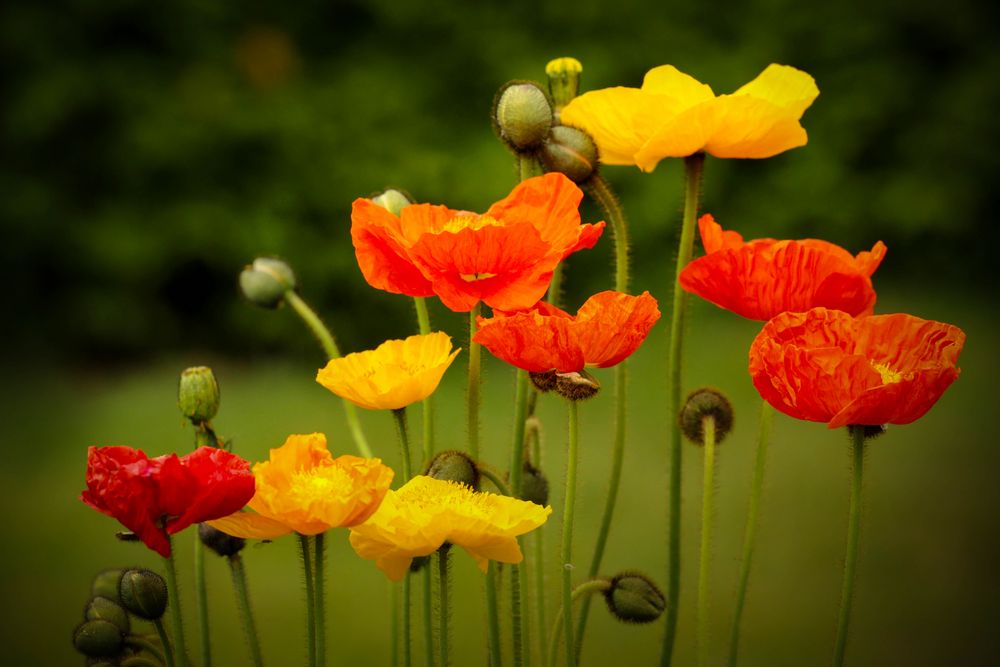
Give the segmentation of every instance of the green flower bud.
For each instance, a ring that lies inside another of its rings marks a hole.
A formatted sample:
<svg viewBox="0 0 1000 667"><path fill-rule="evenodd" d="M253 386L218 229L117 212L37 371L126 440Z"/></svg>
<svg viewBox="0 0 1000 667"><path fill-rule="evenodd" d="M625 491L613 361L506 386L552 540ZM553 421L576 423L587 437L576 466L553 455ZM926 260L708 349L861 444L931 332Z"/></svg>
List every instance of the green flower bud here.
<svg viewBox="0 0 1000 667"><path fill-rule="evenodd" d="M134 568L124 571L120 582L118 598L123 607L132 614L147 620L155 620L162 617L168 604L168 593L165 580L158 574L148 569Z"/></svg>
<svg viewBox="0 0 1000 667"><path fill-rule="evenodd" d="M178 392L178 406L184 416L194 423L209 422L218 412L220 400L220 392L218 383L211 368L202 366L185 369L180 376Z"/></svg>
<svg viewBox="0 0 1000 667"><path fill-rule="evenodd" d="M395 189L389 189L381 194L371 198L374 203L384 208L394 215L398 217L402 209L414 202L404 193Z"/></svg>
<svg viewBox="0 0 1000 667"><path fill-rule="evenodd" d="M552 130L543 145L540 155L546 170L562 173L577 184L587 181L598 169L598 149L592 138L581 130L566 126L555 126Z"/></svg>
<svg viewBox="0 0 1000 667"><path fill-rule="evenodd" d="M587 399L596 395L600 389L600 384L598 380L584 370L578 372L564 373L556 373L556 392L571 401L577 401Z"/></svg>
<svg viewBox="0 0 1000 667"><path fill-rule="evenodd" d="M543 506L548 505L549 491L549 484L547 479L542 471L526 461L523 465L522 488L521 499Z"/></svg>
<svg viewBox="0 0 1000 667"><path fill-rule="evenodd" d="M680 428L685 437L694 444L704 445L704 420L709 417L715 421L715 444L721 443L731 430L733 423L733 410L729 401L721 391L713 388L704 388L693 391L688 397L679 415Z"/></svg>
<svg viewBox="0 0 1000 667"><path fill-rule="evenodd" d="M494 100L493 118L495 127L501 139L515 152L530 152L538 148L546 138L552 125L553 118L552 107L546 94L537 83L525 81L511 81L501 88Z"/></svg>
<svg viewBox="0 0 1000 667"><path fill-rule="evenodd" d="M557 385L556 374L554 371L547 371L545 372L529 372L529 378L538 391L544 393L555 390Z"/></svg>
<svg viewBox="0 0 1000 667"><path fill-rule="evenodd" d="M105 570L96 575L92 583L91 594L96 597L102 597L117 601L119 584L123 571L121 568Z"/></svg>
<svg viewBox="0 0 1000 667"><path fill-rule="evenodd" d="M455 450L449 450L438 453L430 462L425 473L428 476L438 479L455 481L466 485L477 491L480 489L480 474L477 466L473 459L463 452Z"/></svg>
<svg viewBox="0 0 1000 667"><path fill-rule="evenodd" d="M550 94L555 102L557 111L567 104L578 94L580 75L582 71L582 64L577 59L570 57L562 57L550 61L545 69L548 80Z"/></svg>
<svg viewBox="0 0 1000 667"><path fill-rule="evenodd" d="M623 622L640 624L655 621L663 612L666 606L665 596L649 578L639 572L623 572L613 577L610 582L610 587L603 593L610 613Z"/></svg>
<svg viewBox="0 0 1000 667"><path fill-rule="evenodd" d="M205 523L200 523L198 526L198 534L199 538L204 545L220 556L227 557L232 556L240 552L245 547L245 539L232 536Z"/></svg>
<svg viewBox="0 0 1000 667"><path fill-rule="evenodd" d="M245 297L254 304L262 307L271 309L276 308L283 303L286 292L296 289L296 280L292 269L283 261L273 258L256 258L252 265L247 267L241 272L239 280L241 289Z"/></svg>
<svg viewBox="0 0 1000 667"><path fill-rule="evenodd" d="M123 635L118 626L107 620L98 619L85 621L75 629L73 639L74 647L81 653L90 657L108 657L117 655L122 650Z"/></svg>
<svg viewBox="0 0 1000 667"><path fill-rule="evenodd" d="M85 620L106 620L116 625L123 634L128 634L130 630L130 623L128 615L125 609L113 600L105 597L94 597L88 604L85 610Z"/></svg>

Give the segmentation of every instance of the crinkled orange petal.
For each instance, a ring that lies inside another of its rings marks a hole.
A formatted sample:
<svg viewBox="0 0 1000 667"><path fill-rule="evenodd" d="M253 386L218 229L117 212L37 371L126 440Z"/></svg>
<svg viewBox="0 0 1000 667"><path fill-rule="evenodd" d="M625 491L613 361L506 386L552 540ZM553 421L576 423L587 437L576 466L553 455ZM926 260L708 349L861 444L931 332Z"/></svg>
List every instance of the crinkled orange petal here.
<svg viewBox="0 0 1000 667"><path fill-rule="evenodd" d="M711 214L704 214L698 221L699 231L705 253L711 253L726 249L736 249L742 246L744 242L742 235L735 231L725 230L717 223Z"/></svg>
<svg viewBox="0 0 1000 667"><path fill-rule="evenodd" d="M425 278L409 257L402 243L403 237L399 219L384 208L367 199L358 199L353 203L351 233L357 261L365 279L371 286L388 292L418 297L432 296L433 292L430 281Z"/></svg>
<svg viewBox="0 0 1000 667"><path fill-rule="evenodd" d="M656 301L647 291L636 297L613 291L605 291L592 296L581 306L572 325L573 333L583 354L586 364L603 368L613 366L630 356L641 344L661 315Z"/></svg>
<svg viewBox="0 0 1000 667"><path fill-rule="evenodd" d="M231 536L249 539L274 539L292 532L292 528L277 520L269 518L253 512L238 512L226 517L205 522L211 526Z"/></svg>
<svg viewBox="0 0 1000 667"><path fill-rule="evenodd" d="M570 372L582 370L586 363L583 351L571 332L573 320L560 316L547 316L535 311L518 313L507 317L479 318L479 328L472 340L487 348L496 357L510 364L531 372L545 372L551 370Z"/></svg>

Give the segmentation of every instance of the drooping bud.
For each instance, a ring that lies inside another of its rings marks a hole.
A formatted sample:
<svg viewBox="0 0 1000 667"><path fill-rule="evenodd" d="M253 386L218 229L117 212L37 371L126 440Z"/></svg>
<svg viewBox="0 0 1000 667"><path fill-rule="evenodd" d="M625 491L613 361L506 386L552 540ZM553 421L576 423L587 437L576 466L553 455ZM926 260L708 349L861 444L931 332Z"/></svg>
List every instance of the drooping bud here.
<svg viewBox="0 0 1000 667"><path fill-rule="evenodd" d="M110 622L117 626L122 634L128 634L130 630L130 624L128 615L125 609L112 599L98 596L91 599L86 608L84 615L86 620L105 620Z"/></svg>
<svg viewBox="0 0 1000 667"><path fill-rule="evenodd" d="M371 201L387 210L394 215L398 217L402 209L414 202L403 192L395 189L388 189L381 194L371 198Z"/></svg>
<svg viewBox="0 0 1000 667"><path fill-rule="evenodd" d="M245 547L245 539L232 536L205 523L200 523L198 526L198 534L199 538L204 545L220 556L227 557L232 556L240 552Z"/></svg>
<svg viewBox="0 0 1000 667"><path fill-rule="evenodd" d="M887 429L887 425L883 424L881 425L853 425L848 427L848 433L853 437L852 429L859 429L857 428L863 429L863 437L865 441L876 439L885 433Z"/></svg>
<svg viewBox="0 0 1000 667"><path fill-rule="evenodd" d="M91 594L96 597L102 597L114 600L118 598L119 583L123 572L123 569L109 569L103 571L96 575L92 583Z"/></svg>
<svg viewBox="0 0 1000 667"><path fill-rule="evenodd" d="M493 113L494 126L500 138L513 150L518 153L531 152L538 148L545 139L552 125L553 117L552 107L546 94L538 84L528 81L511 81L501 88L495 98Z"/></svg>
<svg viewBox="0 0 1000 667"><path fill-rule="evenodd" d="M465 453L457 450L447 450L439 453L433 458L427 468L425 474L436 479L455 481L467 485L477 491L480 489L480 473L476 464L472 458Z"/></svg>
<svg viewBox="0 0 1000 667"><path fill-rule="evenodd" d="M560 172L576 183L584 183L596 172L598 164L598 149L592 138L586 133L576 128L565 126L557 126L552 128L540 151L541 159L547 171Z"/></svg>
<svg viewBox="0 0 1000 667"><path fill-rule="evenodd" d="M96 619L83 622L74 630L73 643L77 651L89 657L111 657L117 655L122 650L123 635L118 626L107 620Z"/></svg>
<svg viewBox="0 0 1000 667"><path fill-rule="evenodd" d="M283 303L285 295L289 290L294 290L296 286L296 280L292 269L283 261L273 258L264 257L255 259L252 265L248 266L241 272L239 280L241 289L245 297L254 304L262 307L271 309L276 308Z"/></svg>
<svg viewBox="0 0 1000 667"><path fill-rule="evenodd" d="M126 610L139 617L148 620L157 620L165 613L168 601L168 593L165 580L158 574L148 569L134 568L125 571L121 577L118 595L119 601Z"/></svg>
<svg viewBox="0 0 1000 667"><path fill-rule="evenodd" d="M680 429L687 439L695 444L704 445L704 420L711 417L715 423L715 444L721 443L731 430L733 423L733 410L729 401L721 391L713 388L704 388L693 391L688 397L679 415Z"/></svg>
<svg viewBox="0 0 1000 667"><path fill-rule="evenodd" d="M544 473L529 462L525 461L523 465L522 488L521 499L543 506L548 505L549 491L549 483Z"/></svg>
<svg viewBox="0 0 1000 667"><path fill-rule="evenodd" d="M548 371L544 372L530 372L529 377L533 384L539 392L543 393L555 390L557 385L556 374L554 371Z"/></svg>
<svg viewBox="0 0 1000 667"><path fill-rule="evenodd" d="M592 397L596 395L600 389L600 384L598 380L584 370L568 373L556 373L556 392L569 400L574 401L584 400Z"/></svg>
<svg viewBox="0 0 1000 667"><path fill-rule="evenodd" d="M562 57L551 60L547 65L545 69L548 80L549 90L558 111L572 100L578 93L582 65L579 60L571 57Z"/></svg>
<svg viewBox="0 0 1000 667"><path fill-rule="evenodd" d="M220 392L218 383L211 368L203 366L187 368L181 373L178 391L178 406L185 417L194 423L207 422L214 418L218 411L220 400Z"/></svg>
<svg viewBox="0 0 1000 667"><path fill-rule="evenodd" d="M623 572L610 579L611 586L603 593L609 610L616 618L624 622L641 624L655 621L663 612L666 606L666 601L664 595L650 578L639 572Z"/></svg>

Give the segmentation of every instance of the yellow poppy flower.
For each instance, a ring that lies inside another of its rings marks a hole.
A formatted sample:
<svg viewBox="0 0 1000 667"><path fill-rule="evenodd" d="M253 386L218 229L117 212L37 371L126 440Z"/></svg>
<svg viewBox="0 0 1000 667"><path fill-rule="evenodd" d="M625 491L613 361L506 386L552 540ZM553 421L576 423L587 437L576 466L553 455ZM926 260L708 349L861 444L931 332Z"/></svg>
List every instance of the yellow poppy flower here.
<svg viewBox="0 0 1000 667"><path fill-rule="evenodd" d="M414 557L430 555L446 542L462 547L474 557L480 569L485 572L489 559L516 565L523 559L516 537L543 525L552 510L530 502L490 493L477 492L463 484L418 475L396 491L389 491L380 507L368 521L351 529L350 541L357 554L364 559L376 561L376 565L394 582L402 579Z"/></svg>
<svg viewBox="0 0 1000 667"><path fill-rule="evenodd" d="M641 89L618 87L588 92L570 102L561 112L561 123L587 131L598 145L601 161L606 164L635 165L647 172L652 171L660 160L669 157L685 157L701 151L723 158L766 158L807 143L807 134L798 121L820 92L809 74L788 66L771 64L756 78L733 93L716 96L710 87L668 65L657 67L646 73Z"/></svg>
<svg viewBox="0 0 1000 667"><path fill-rule="evenodd" d="M290 435L282 447L270 450L269 461L255 464L253 468L256 490L247 506L256 512L240 512L207 523L213 527L236 537L260 539L272 539L294 531L304 535L315 535L334 527L354 526L367 520L378 509L395 474L377 458L369 459L348 455L333 458L327 448L326 438L321 432L308 435Z"/></svg>
<svg viewBox="0 0 1000 667"><path fill-rule="evenodd" d="M344 357L330 360L326 366L318 371L316 381L339 396L363 408L370 409L399 409L422 400L434 392L446 370L460 350L451 351L451 337L441 331L432 334L411 336L403 340L388 340L374 350L350 354Z"/></svg>

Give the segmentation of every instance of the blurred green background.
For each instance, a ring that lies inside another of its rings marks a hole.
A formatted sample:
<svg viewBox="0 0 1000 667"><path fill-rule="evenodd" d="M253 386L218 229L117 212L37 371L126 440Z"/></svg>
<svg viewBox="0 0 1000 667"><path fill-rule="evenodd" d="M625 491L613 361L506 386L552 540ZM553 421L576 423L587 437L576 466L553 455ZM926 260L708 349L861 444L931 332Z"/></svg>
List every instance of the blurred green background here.
<svg viewBox="0 0 1000 667"><path fill-rule="evenodd" d="M345 351L364 349L414 329L409 300L369 289L356 268L348 232L351 201L393 185L421 200L479 211L506 194L516 179L513 162L489 129L489 110L495 89L511 78L541 79L548 59L571 54L584 62L583 86L637 85L651 66L670 62L723 93L743 85L772 61L798 66L815 76L822 94L804 117L810 145L766 161L708 161L704 209L747 236L822 237L858 252L883 239L890 251L876 278L880 312L903 311L960 325L969 336L961 377L926 419L891 431L871 448L858 592L849 656L851 664L990 664L1000 661L1000 552L994 518L1000 503L994 430L997 358L995 275L1000 55L996 47L997 6L986 3L841 2L822 5L775 0L730 4L619 2L449 4L440 2L230 3L184 0L158 5L125 0L7 3L0 11L0 227L7 280L0 499L10 509L0 557L4 664L78 664L68 641L97 569L158 560L143 548L114 541L115 523L77 502L88 444L132 444L154 454L187 449L194 437L174 408L176 376L187 365L212 364L224 388L218 428L249 459L263 458L291 432L326 431L335 450L350 451L340 405L311 379L321 356L290 311L260 312L239 298L235 276L256 254L282 255L298 272L303 294L332 325ZM745 618L744 665L825 665L832 649L847 510L849 463L844 435L779 417L774 436L758 554ZM716 659L724 658L749 481L758 400L746 375L746 348L760 326L695 302L685 383L723 386L737 405L737 430L720 452L713 616ZM626 483L608 554L606 572L636 567L664 582L666 466L662 414L665 325L660 325L635 359ZM621 167L603 170L627 206L634 243L634 286L668 303L682 176L678 161L666 161L652 175ZM383 664L387 655L387 586L374 565L357 559L337 534L331 538L330 643L341 664ZM299 577L291 540L250 548L246 557L268 663L299 664L302 635ZM577 552L588 559L605 485L610 435L610 391L587 405ZM654 663L663 627L620 627L595 608L583 664ZM678 664L693 662L693 602L701 464L696 449L685 451L685 559ZM482 664L478 573L459 555L454 664ZM486 372L485 455L503 465L511 418L512 372L492 362ZM610 239L571 259L566 298L572 306L610 284ZM244 662L227 575L219 562L212 569L219 654ZM446 378L439 402L442 446L461 447L462 357ZM546 468L556 488L563 474L564 408L549 400L540 405L549 447ZM397 451L388 416L365 413L364 424L378 452L394 465ZM434 324L463 340L462 320L433 303ZM190 534L178 539L182 568L190 565ZM558 520L545 529L552 564ZM600 214L585 203L585 221Z"/></svg>

